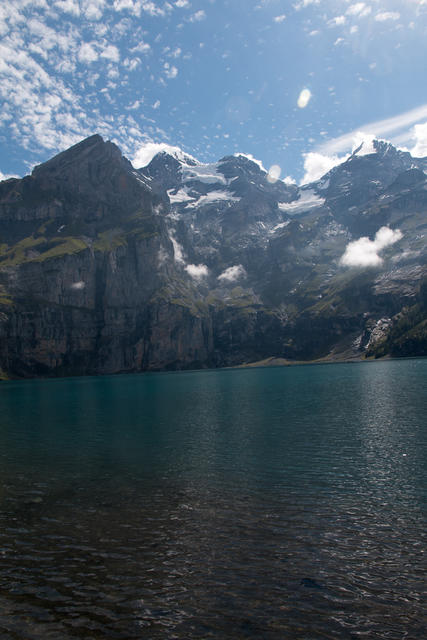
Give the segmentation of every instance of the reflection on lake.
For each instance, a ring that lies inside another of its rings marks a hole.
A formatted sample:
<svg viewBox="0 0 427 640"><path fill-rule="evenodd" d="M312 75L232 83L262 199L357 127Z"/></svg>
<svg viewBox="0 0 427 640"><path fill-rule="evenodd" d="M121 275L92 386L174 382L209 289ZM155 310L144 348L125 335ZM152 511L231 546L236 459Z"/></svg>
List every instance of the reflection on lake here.
<svg viewBox="0 0 427 640"><path fill-rule="evenodd" d="M423 591L425 584L426 412L427 360L397 361L272 369L234 370L2 383L0 387L0 638L22 639L109 638L317 638L421 639L426 637Z"/></svg>

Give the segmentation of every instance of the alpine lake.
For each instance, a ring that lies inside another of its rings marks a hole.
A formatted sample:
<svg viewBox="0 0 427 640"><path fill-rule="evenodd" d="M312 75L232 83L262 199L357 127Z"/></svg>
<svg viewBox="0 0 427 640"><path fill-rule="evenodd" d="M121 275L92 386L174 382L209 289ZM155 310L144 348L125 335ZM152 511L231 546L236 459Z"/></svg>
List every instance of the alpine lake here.
<svg viewBox="0 0 427 640"><path fill-rule="evenodd" d="M421 640L427 638L426 594L427 358L356 363L1 382L0 387L0 640L131 639L318 639Z"/></svg>

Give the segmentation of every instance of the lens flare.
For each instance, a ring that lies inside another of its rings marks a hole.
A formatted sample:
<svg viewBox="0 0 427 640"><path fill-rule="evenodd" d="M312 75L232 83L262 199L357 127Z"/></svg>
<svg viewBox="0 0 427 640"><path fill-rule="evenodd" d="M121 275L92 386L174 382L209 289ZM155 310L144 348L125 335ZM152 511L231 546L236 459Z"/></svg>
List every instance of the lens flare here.
<svg viewBox="0 0 427 640"><path fill-rule="evenodd" d="M306 88L304 88L300 93L297 102L298 107L302 109L306 107L308 104L310 100L312 95L310 90Z"/></svg>

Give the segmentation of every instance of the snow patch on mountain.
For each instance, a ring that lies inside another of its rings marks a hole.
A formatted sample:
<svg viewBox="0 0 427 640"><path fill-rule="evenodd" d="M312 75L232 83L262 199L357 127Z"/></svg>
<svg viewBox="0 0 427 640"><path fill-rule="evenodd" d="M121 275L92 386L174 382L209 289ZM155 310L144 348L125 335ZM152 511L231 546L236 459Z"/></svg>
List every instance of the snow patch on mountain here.
<svg viewBox="0 0 427 640"><path fill-rule="evenodd" d="M186 189L183 188L178 191L174 194L175 189L169 189L167 192L171 204L178 203L187 202L195 199L194 197L190 196L186 190Z"/></svg>
<svg viewBox="0 0 427 640"><path fill-rule="evenodd" d="M321 206L325 203L325 199L317 195L313 189L308 189L304 190L301 190L299 199L290 203L278 202L278 208L282 211L286 212L291 215L298 214L317 207Z"/></svg>
<svg viewBox="0 0 427 640"><path fill-rule="evenodd" d="M326 179L321 180L317 186L318 189L321 190L325 190L329 187L330 181L330 179L328 178Z"/></svg>
<svg viewBox="0 0 427 640"><path fill-rule="evenodd" d="M214 202L225 201L234 202L238 202L242 198L232 196L226 191L213 191L199 197L199 199L194 202L191 202L186 205L186 208L193 208L201 206L210 204Z"/></svg>
<svg viewBox="0 0 427 640"><path fill-rule="evenodd" d="M277 230L285 228L290 222L289 219L288 221L282 222L274 226L269 232L271 234L275 233Z"/></svg>
<svg viewBox="0 0 427 640"><path fill-rule="evenodd" d="M220 184L227 185L228 181L222 174L218 172L218 163L209 163L210 164L184 165L182 167L182 178L183 182L196 181L208 184Z"/></svg>

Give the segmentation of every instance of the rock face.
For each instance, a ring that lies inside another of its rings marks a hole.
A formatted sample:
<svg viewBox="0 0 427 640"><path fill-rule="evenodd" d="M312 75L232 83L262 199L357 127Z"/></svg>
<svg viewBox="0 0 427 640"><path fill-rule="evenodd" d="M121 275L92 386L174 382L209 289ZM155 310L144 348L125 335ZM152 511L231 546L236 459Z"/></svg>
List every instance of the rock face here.
<svg viewBox="0 0 427 640"><path fill-rule="evenodd" d="M189 157L158 154L148 166L136 171L115 145L94 135L32 170L32 176L0 182L0 370L11 376L88 374L233 365L272 357L303 360L343 355L354 358L369 355L426 355L426 263L427 161L399 152L387 143L375 142L375 152L362 155L360 150L317 182L300 188L277 181L273 182L257 164L242 156L228 156L214 164L202 164ZM349 242L374 235L382 226L401 231L401 240L383 249L374 266L348 268L339 262Z"/></svg>

